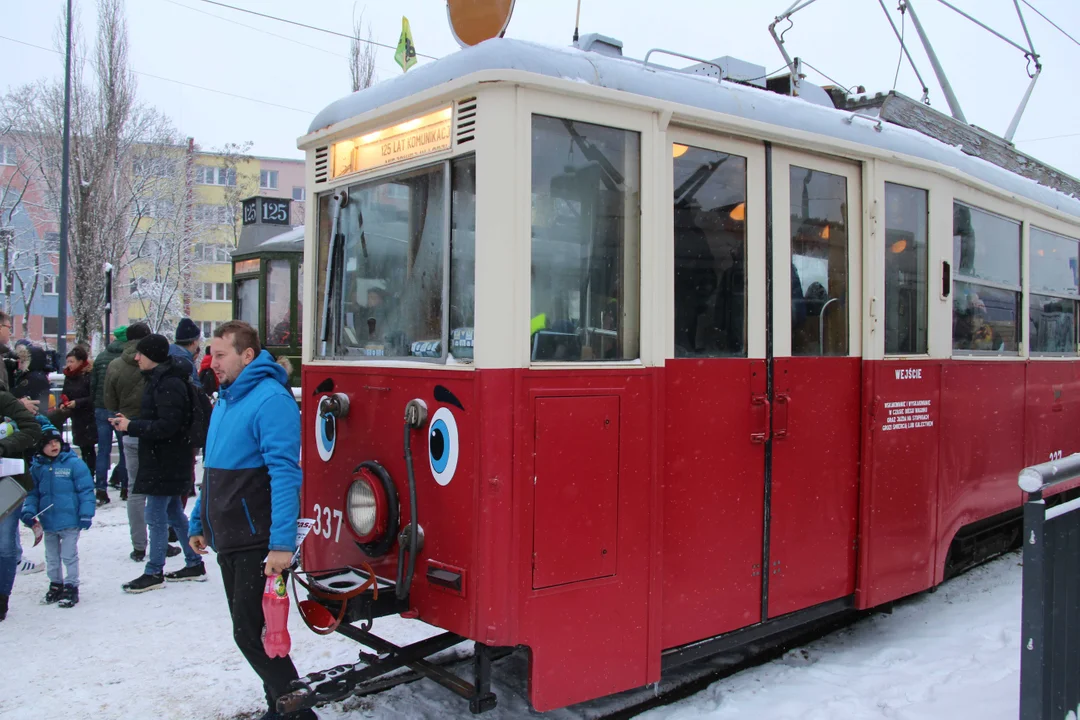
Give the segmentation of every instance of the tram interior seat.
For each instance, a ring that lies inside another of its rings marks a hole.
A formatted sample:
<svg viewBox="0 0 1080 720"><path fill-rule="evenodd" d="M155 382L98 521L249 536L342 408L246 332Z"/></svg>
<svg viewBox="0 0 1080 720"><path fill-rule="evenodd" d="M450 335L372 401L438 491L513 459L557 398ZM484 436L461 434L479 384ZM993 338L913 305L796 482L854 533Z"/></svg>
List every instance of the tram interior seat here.
<svg viewBox="0 0 1080 720"><path fill-rule="evenodd" d="M573 361L581 359L582 351L580 339L576 333L556 332L548 330L540 330L533 334L531 360L536 361Z"/></svg>

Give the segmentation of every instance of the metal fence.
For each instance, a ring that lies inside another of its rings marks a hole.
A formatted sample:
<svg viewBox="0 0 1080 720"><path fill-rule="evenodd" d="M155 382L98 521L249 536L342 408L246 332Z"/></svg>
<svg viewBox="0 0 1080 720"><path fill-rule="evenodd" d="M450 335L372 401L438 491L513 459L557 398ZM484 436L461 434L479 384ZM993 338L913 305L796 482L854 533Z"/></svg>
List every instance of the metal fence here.
<svg viewBox="0 0 1080 720"><path fill-rule="evenodd" d="M1019 487L1029 494L1023 513L1022 648L1021 663L1020 720L1063 720L1080 716L1080 497L1049 507L1043 495L1050 487L1080 478L1080 452L1068 457L1026 468L1019 475Z"/></svg>

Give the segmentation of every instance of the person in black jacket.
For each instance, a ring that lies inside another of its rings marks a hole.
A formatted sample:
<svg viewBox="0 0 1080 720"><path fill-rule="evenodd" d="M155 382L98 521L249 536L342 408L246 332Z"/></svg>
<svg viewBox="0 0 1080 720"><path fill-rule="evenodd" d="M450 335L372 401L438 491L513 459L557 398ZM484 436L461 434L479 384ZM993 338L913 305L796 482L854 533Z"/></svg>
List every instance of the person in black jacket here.
<svg viewBox="0 0 1080 720"><path fill-rule="evenodd" d="M23 398L37 403L36 412L43 413L47 411L50 388L46 366L46 354L44 349L36 345L28 344L19 346L16 352L20 359L19 363L20 368L16 375L16 380L11 392L17 398Z"/></svg>
<svg viewBox="0 0 1080 720"><path fill-rule="evenodd" d="M91 395L91 377L92 367L87 350L83 345L77 345L68 352L63 372L64 379L60 404L50 417L55 426L62 429L65 422L70 418L72 426L73 444L79 448L81 457L93 474L95 470L97 433L93 409L93 399ZM99 505L110 502L106 491L97 491L96 498Z"/></svg>
<svg viewBox="0 0 1080 720"><path fill-rule="evenodd" d="M180 497L191 483L194 458L192 445L187 433L193 418L190 391L190 368L176 365L169 356L169 343L163 335L150 334L137 342L135 359L146 380L139 418L132 421L118 413L111 422L115 428L138 439L138 464L133 493L146 495L146 520L149 532L149 551L143 576L123 585L124 592L139 593L164 587L166 577L164 573L169 529L175 532L185 555L185 569L167 574L170 581L192 580L205 581L206 575L202 559L188 543L188 520Z"/></svg>

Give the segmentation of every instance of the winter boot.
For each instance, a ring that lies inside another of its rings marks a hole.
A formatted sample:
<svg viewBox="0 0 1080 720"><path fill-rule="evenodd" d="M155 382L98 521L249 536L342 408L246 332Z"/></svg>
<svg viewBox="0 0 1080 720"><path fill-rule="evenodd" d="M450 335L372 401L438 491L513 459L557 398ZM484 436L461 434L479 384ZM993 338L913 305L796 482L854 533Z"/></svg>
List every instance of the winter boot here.
<svg viewBox="0 0 1080 720"><path fill-rule="evenodd" d="M58 607L65 608L70 608L79 602L79 596L78 587L73 585L63 585L63 596L58 603Z"/></svg>
<svg viewBox="0 0 1080 720"><path fill-rule="evenodd" d="M125 487L124 489L121 489L120 497L121 501L127 501L128 497L128 491Z"/></svg>
<svg viewBox="0 0 1080 720"><path fill-rule="evenodd" d="M56 603L62 599L64 595L64 585L61 583L57 583L51 582L46 595L42 601L42 604L47 605Z"/></svg>
<svg viewBox="0 0 1080 720"><path fill-rule="evenodd" d="M97 490L95 494L96 496L96 505L100 507L101 506L110 502L110 499L106 490Z"/></svg>
<svg viewBox="0 0 1080 720"><path fill-rule="evenodd" d="M178 538L173 528L169 527L168 533L169 531L168 542L171 543L178 543Z"/></svg>
<svg viewBox="0 0 1080 720"><path fill-rule="evenodd" d="M166 553L167 557L174 557L182 553L182 549L177 545L171 545L171 544L167 546Z"/></svg>
<svg viewBox="0 0 1080 720"><path fill-rule="evenodd" d="M170 582L185 581L196 581L200 582L208 580L204 564L201 562L196 565L189 566L177 571L165 573L166 580Z"/></svg>
<svg viewBox="0 0 1080 720"><path fill-rule="evenodd" d="M130 559L138 563L145 562L145 550L140 550L134 549L129 555Z"/></svg>
<svg viewBox="0 0 1080 720"><path fill-rule="evenodd" d="M8 603L9 597L6 595L0 595L0 621L3 621L6 617L8 609Z"/></svg>
<svg viewBox="0 0 1080 720"><path fill-rule="evenodd" d="M166 586L163 574L152 575L144 574L134 580L121 586L124 592L135 594L163 588Z"/></svg>

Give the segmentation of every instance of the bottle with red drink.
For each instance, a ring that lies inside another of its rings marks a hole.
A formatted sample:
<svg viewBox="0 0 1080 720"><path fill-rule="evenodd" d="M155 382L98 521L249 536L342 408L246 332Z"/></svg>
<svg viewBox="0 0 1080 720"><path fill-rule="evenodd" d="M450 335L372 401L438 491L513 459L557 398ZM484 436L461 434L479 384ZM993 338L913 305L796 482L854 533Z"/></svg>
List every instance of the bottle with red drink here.
<svg viewBox="0 0 1080 720"><path fill-rule="evenodd" d="M291 641L287 626L290 602L284 576L276 574L267 578L262 599L262 605L265 623L265 633L263 637L264 650L269 657L284 657L290 653Z"/></svg>

